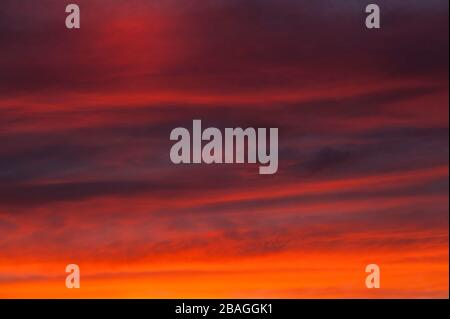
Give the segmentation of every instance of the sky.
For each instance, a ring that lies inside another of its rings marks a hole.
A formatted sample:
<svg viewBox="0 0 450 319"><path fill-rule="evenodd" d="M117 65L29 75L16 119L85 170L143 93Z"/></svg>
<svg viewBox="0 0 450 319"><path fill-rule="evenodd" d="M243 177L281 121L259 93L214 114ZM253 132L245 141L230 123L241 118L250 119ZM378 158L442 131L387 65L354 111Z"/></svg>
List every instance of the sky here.
<svg viewBox="0 0 450 319"><path fill-rule="evenodd" d="M449 185L448 0L376 0L381 9L381 29L365 28L365 1L235 0L75 1L81 8L81 29L65 29L65 1L45 0L0 1L0 298L449 298ZM258 164L174 165L170 160L170 131L178 126L191 128L193 119L201 119L203 127L279 127L279 169L275 175L258 175ZM365 288L365 266L374 263L381 269L381 289ZM80 265L81 289L65 288L66 264Z"/></svg>

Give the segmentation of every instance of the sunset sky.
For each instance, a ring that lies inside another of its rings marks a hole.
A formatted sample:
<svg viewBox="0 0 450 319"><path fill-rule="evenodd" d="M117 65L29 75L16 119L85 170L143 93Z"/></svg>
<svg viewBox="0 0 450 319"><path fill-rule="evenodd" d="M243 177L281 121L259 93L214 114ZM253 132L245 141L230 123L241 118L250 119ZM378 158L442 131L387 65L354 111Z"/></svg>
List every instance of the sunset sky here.
<svg viewBox="0 0 450 319"><path fill-rule="evenodd" d="M448 0L375 0L381 9L381 30L365 28L367 1L347 0L73 0L0 0L0 298L449 298L449 181ZM201 119L203 127L279 127L279 169L275 175L258 175L258 164L174 165L170 160L170 131L177 126L191 128L193 119ZM65 5L77 2L81 9L81 29L68 30L65 26ZM381 289L365 288L365 266L374 263L381 267ZM79 264L81 271L81 289L65 288L66 264Z"/></svg>

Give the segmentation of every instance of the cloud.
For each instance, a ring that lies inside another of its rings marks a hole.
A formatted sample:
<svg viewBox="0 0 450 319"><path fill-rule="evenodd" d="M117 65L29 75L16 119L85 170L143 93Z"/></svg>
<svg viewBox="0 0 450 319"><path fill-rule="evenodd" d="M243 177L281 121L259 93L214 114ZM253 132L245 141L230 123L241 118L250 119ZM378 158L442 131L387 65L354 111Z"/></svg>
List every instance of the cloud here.
<svg viewBox="0 0 450 319"><path fill-rule="evenodd" d="M114 6L98 0L79 0L83 25L78 31L64 29L64 3L55 0L27 1L2 0L0 16L0 216L0 281L8 286L5 296L65 296L54 276L67 262L79 261L95 290L84 295L101 297L132 293L157 296L172 288L174 297L188 297L202 290L208 297L253 296L267 280L268 296L308 296L350 296L343 288L361 285L355 274L367 262L380 261L392 276L383 296L448 296L448 265L442 262L448 255L448 152L448 1L378 1L382 11L382 29L374 31L364 28L364 1L233 0L145 1L114 0ZM193 119L201 119L204 127L279 127L280 169L274 176L259 176L253 165L173 165L169 160L170 131L178 126L191 127ZM192 274L203 280L192 284ZM339 278L330 276L339 268Z"/></svg>

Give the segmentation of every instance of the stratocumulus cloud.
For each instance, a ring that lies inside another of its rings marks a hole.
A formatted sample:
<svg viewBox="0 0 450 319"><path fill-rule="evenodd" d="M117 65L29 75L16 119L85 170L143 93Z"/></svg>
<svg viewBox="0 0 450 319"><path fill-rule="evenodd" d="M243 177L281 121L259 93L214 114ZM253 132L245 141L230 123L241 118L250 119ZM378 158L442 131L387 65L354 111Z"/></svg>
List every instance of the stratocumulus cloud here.
<svg viewBox="0 0 450 319"><path fill-rule="evenodd" d="M23 1L2 0L0 16L0 297L68 297L63 285L65 264L76 262L83 268L83 289L70 296L99 297L448 297L448 1L378 1L383 10L383 27L375 33L363 28L363 1L222 1L114 1L114 6L97 0L78 0L83 16L82 29L69 33L64 27L64 4L57 0ZM188 127L196 117L212 127L279 127L279 165L277 174L261 177L254 164L199 166L179 166L171 164L169 134L174 127ZM383 265L383 291L371 292L363 287L365 264L375 262Z"/></svg>

